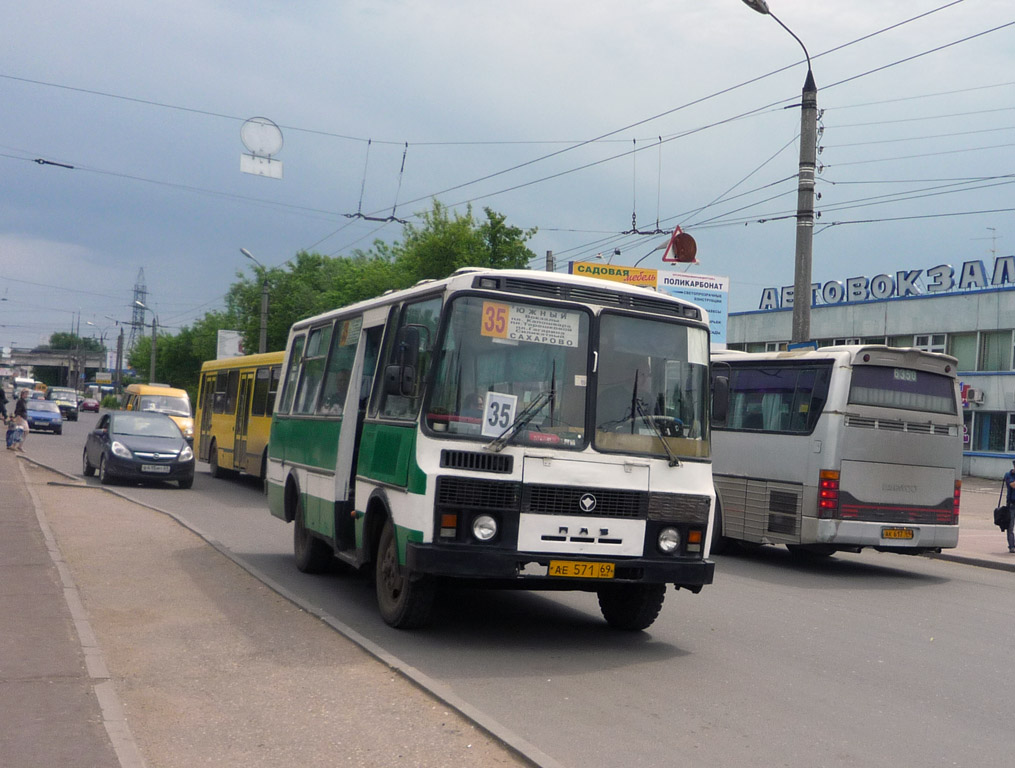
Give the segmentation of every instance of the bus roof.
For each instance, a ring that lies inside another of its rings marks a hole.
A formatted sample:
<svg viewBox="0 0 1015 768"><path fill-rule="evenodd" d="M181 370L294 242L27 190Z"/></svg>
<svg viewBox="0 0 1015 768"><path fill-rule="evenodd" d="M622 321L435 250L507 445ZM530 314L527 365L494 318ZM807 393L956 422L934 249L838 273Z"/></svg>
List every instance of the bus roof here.
<svg viewBox="0 0 1015 768"><path fill-rule="evenodd" d="M590 277L531 270L504 270L470 267L458 269L452 276L438 280L423 280L408 288L383 294L378 297L328 311L293 323L292 330L309 327L335 314L354 314L372 307L398 303L407 298L447 289L465 290L470 288L496 290L509 294L534 298L546 298L619 307L616 295L628 296L629 308L660 312L660 308L666 308L665 314L708 324L707 313L696 304L644 287Z"/></svg>
<svg viewBox="0 0 1015 768"><path fill-rule="evenodd" d="M271 352L215 359L204 362L201 367L202 371L265 366L281 364L284 358L285 351Z"/></svg>
<svg viewBox="0 0 1015 768"><path fill-rule="evenodd" d="M714 351L711 360L732 363L743 363L773 361L788 361L801 362L834 359L844 365L861 364L903 366L955 376L957 372L957 359L945 354L929 352L911 347L891 347L883 345L839 345L808 349L800 349L749 353L732 350Z"/></svg>

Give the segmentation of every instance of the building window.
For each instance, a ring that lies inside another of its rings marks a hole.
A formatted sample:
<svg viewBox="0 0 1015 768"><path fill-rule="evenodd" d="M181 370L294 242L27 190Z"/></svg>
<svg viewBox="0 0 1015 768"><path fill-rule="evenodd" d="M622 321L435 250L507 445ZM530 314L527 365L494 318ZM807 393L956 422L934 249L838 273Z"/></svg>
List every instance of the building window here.
<svg viewBox="0 0 1015 768"><path fill-rule="evenodd" d="M1012 414L1001 412L976 412L974 419L973 449L977 451L984 451L1001 452L1005 451L1008 428Z"/></svg>
<svg viewBox="0 0 1015 768"><path fill-rule="evenodd" d="M862 341L863 344L885 345L887 342L887 338L884 336L880 336L876 337L865 337Z"/></svg>
<svg viewBox="0 0 1015 768"><path fill-rule="evenodd" d="M786 351L788 346L788 342L766 342L765 345L764 351L769 352Z"/></svg>
<svg viewBox="0 0 1015 768"><path fill-rule="evenodd" d="M913 346L918 349L929 352L941 353L945 353L946 349L946 334L923 334L915 336Z"/></svg>
<svg viewBox="0 0 1015 768"><path fill-rule="evenodd" d="M909 335L903 335L901 336L895 336L889 337L888 346L905 348L913 346L913 336Z"/></svg>
<svg viewBox="0 0 1015 768"><path fill-rule="evenodd" d="M858 337L845 337L841 338L837 338L833 339L832 344L836 346L843 345L858 345L862 343L861 339Z"/></svg>
<svg viewBox="0 0 1015 768"><path fill-rule="evenodd" d="M1007 437L1007 452L1011 453L1015 453L1015 414L1009 412L1008 416Z"/></svg>
<svg viewBox="0 0 1015 768"><path fill-rule="evenodd" d="M1001 331L981 332L980 337L980 354L978 370L983 371L1006 371L1012 369L1012 334L1011 330Z"/></svg>
<svg viewBox="0 0 1015 768"><path fill-rule="evenodd" d="M963 371L976 371L976 362L977 336L976 332L950 334L948 340L948 354L956 358L958 370Z"/></svg>

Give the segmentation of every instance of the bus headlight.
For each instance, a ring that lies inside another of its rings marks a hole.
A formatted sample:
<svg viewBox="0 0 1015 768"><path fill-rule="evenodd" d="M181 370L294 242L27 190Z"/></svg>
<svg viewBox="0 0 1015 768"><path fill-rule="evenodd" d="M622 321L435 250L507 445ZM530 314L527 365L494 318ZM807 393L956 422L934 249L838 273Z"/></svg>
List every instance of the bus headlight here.
<svg viewBox="0 0 1015 768"><path fill-rule="evenodd" d="M472 526L472 531L473 535L477 540L485 542L493 539L497 533L497 521L490 515L482 514L473 519Z"/></svg>
<svg viewBox="0 0 1015 768"><path fill-rule="evenodd" d="M660 551L665 554L672 554L679 548L681 539L679 531L675 528L671 527L666 527L661 530L658 537L658 547Z"/></svg>

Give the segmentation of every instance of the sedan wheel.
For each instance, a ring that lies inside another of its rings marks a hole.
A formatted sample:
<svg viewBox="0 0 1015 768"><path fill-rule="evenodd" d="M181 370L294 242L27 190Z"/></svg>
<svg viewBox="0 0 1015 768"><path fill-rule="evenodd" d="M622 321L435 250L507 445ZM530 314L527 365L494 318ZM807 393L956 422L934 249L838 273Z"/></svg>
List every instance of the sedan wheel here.
<svg viewBox="0 0 1015 768"><path fill-rule="evenodd" d="M112 479L108 472L106 456L102 455L100 457L98 470L100 482L105 485L111 484Z"/></svg>
<svg viewBox="0 0 1015 768"><path fill-rule="evenodd" d="M84 476L94 476L95 472L95 468L89 461L87 453L87 449L83 450L82 463L82 472Z"/></svg>

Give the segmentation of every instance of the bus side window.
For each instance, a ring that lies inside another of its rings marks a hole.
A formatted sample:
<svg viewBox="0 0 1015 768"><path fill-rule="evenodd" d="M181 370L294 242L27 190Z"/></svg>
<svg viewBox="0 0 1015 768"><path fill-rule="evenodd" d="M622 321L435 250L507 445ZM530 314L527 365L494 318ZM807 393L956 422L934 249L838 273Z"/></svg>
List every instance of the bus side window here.
<svg viewBox="0 0 1015 768"><path fill-rule="evenodd" d="M269 384L269 376L270 372L267 367L261 367L256 370L251 405L251 416L261 416L265 415Z"/></svg>
<svg viewBox="0 0 1015 768"><path fill-rule="evenodd" d="M317 412L322 415L342 415L349 386L351 371L355 360L362 324L362 317L339 320L337 330L333 335L331 349L324 378L320 402Z"/></svg>
<svg viewBox="0 0 1015 768"><path fill-rule="evenodd" d="M402 329L410 326L418 331L415 335L417 342L414 371L415 376L414 395L405 395L387 392L385 387L381 388L380 412L382 416L398 419L412 419L418 409L422 394L422 385L426 378L432 360L442 302L442 298L437 296L403 306L396 331L389 337L385 357L385 367L398 365L400 353L397 340Z"/></svg>
<svg viewBox="0 0 1015 768"><path fill-rule="evenodd" d="M269 415L273 414L275 401L280 382L281 366L272 366L270 370L270 376L265 406L265 413Z"/></svg>
<svg viewBox="0 0 1015 768"><path fill-rule="evenodd" d="M215 387L212 406L214 414L222 414L227 412L226 405L228 382L228 375L219 375L215 380Z"/></svg>
<svg viewBox="0 0 1015 768"><path fill-rule="evenodd" d="M332 330L332 325L312 329L308 338L298 384L293 412L300 414L309 414L314 412L323 381L327 356L329 350Z"/></svg>
<svg viewBox="0 0 1015 768"><path fill-rule="evenodd" d="M283 393L282 403L279 409L279 413L289 413L295 394L305 341L305 336L299 336L293 340L288 362Z"/></svg>
<svg viewBox="0 0 1015 768"><path fill-rule="evenodd" d="M230 414L235 414L239 379L239 370L231 370L228 375L224 412Z"/></svg>

